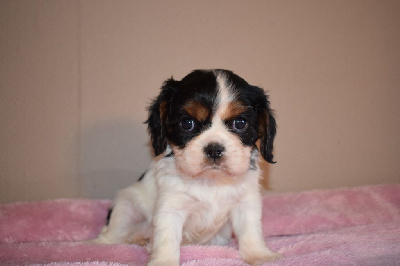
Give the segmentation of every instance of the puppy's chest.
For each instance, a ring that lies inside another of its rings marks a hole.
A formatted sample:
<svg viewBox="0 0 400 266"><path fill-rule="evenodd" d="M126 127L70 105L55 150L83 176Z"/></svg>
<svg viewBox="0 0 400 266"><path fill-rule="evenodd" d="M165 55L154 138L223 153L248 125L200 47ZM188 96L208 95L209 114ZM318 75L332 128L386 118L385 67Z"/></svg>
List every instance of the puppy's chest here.
<svg viewBox="0 0 400 266"><path fill-rule="evenodd" d="M220 195L217 193L209 193L209 195L200 197L195 197L191 203L185 224L183 228L183 242L194 244L202 244L210 241L212 237L218 233L224 224L228 222L229 218L229 213L232 208L234 208L238 201L238 198L228 195Z"/></svg>

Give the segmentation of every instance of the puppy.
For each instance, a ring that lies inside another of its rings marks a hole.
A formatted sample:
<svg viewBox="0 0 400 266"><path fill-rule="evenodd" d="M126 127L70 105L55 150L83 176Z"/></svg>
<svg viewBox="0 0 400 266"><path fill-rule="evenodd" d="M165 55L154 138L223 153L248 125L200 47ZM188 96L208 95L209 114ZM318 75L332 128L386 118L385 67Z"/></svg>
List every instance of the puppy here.
<svg viewBox="0 0 400 266"><path fill-rule="evenodd" d="M149 108L148 127L155 155L165 154L157 161L152 163L146 173L142 175L136 183L118 193L109 222L95 241L99 243L131 243L143 245L149 243L151 256L147 265L179 265L180 253L180 245L192 244L209 245L226 245L234 234L238 242L240 255L244 261L250 264L258 264L276 259L280 256L268 249L264 242L261 225L261 215L262 203L259 189L260 169L258 165L260 154L266 161L273 163L273 143L276 131L276 123L267 97L262 89L248 84L245 80L230 71L218 69L216 70L195 70L178 82L172 78L165 82L158 97L154 100ZM259 140L259 150L255 144Z"/></svg>

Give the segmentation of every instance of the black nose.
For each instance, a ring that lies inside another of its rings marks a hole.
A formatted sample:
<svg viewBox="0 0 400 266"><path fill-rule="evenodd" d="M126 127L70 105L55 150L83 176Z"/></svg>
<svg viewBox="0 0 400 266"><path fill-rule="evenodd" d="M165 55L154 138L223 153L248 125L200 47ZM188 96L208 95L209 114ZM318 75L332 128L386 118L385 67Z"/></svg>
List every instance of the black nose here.
<svg viewBox="0 0 400 266"><path fill-rule="evenodd" d="M223 153L225 150L224 146L218 143L211 143L206 146L205 146L203 150L206 156L210 159L214 161L216 161L220 159L223 155Z"/></svg>

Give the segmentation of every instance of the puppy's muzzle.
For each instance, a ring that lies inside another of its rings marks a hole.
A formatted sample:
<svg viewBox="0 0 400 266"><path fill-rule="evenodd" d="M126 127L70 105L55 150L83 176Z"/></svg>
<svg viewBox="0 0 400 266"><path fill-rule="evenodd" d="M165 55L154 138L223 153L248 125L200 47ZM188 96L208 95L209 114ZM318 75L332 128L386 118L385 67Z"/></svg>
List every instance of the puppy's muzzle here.
<svg viewBox="0 0 400 266"><path fill-rule="evenodd" d="M225 148L224 146L218 143L211 143L204 147L203 151L206 157L210 160L215 163L219 162L223 157L224 156Z"/></svg>

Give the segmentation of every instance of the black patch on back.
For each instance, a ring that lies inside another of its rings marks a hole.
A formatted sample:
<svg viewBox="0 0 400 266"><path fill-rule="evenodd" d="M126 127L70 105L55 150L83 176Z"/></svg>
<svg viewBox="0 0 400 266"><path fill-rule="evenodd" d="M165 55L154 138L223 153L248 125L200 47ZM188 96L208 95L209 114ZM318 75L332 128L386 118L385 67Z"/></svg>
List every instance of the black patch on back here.
<svg viewBox="0 0 400 266"><path fill-rule="evenodd" d="M166 155L165 154L165 158L173 157L174 156L174 152L172 151Z"/></svg>
<svg viewBox="0 0 400 266"><path fill-rule="evenodd" d="M106 221L106 225L110 225L109 224L111 217L113 209L114 208L110 208L109 207L107 216Z"/></svg>
<svg viewBox="0 0 400 266"><path fill-rule="evenodd" d="M138 180L136 181L138 182L142 181L144 179L146 172L142 173L142 174Z"/></svg>

